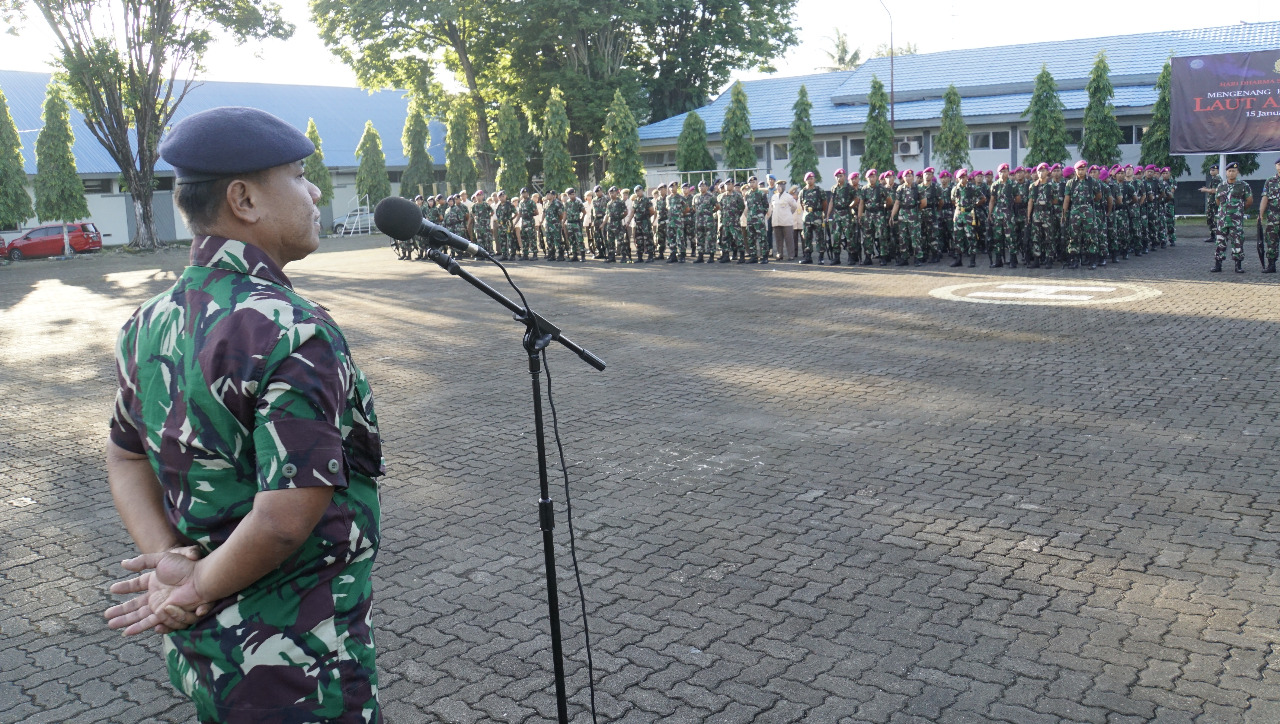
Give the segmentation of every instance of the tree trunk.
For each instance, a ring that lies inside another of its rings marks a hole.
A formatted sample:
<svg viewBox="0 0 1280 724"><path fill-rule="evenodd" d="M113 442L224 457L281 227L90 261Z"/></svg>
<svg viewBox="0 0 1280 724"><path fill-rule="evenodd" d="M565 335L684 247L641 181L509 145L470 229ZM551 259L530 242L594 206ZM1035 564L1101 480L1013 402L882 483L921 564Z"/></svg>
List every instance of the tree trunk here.
<svg viewBox="0 0 1280 724"><path fill-rule="evenodd" d="M62 226L64 245L64 250L63 255L67 257L71 256L72 253L69 241L69 227L65 222Z"/></svg>
<svg viewBox="0 0 1280 724"><path fill-rule="evenodd" d="M135 220L135 234L129 243L129 247L138 250L156 250L159 246L155 230L152 203L153 191L151 185L152 179L149 177L143 178L143 174L135 170L128 179Z"/></svg>

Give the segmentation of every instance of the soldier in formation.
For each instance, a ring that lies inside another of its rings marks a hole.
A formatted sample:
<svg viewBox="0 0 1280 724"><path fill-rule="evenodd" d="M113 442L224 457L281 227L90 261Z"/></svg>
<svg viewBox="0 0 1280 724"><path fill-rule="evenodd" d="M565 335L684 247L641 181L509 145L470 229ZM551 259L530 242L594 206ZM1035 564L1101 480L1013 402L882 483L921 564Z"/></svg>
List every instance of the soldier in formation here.
<svg viewBox="0 0 1280 724"><path fill-rule="evenodd" d="M1247 183L1238 179L1238 163L1232 162L1227 164L1225 181L1219 185L1215 193L1218 210L1218 217L1216 221L1217 243L1215 249L1215 262L1212 272L1220 272L1229 245L1236 273L1243 273L1243 247L1244 213L1253 202L1252 192Z"/></svg>
<svg viewBox="0 0 1280 724"><path fill-rule="evenodd" d="M1263 225L1263 233L1264 255L1266 263L1263 273L1274 274L1278 257L1280 257L1280 157L1275 160L1276 173L1264 183L1261 205L1259 211L1259 218Z"/></svg>

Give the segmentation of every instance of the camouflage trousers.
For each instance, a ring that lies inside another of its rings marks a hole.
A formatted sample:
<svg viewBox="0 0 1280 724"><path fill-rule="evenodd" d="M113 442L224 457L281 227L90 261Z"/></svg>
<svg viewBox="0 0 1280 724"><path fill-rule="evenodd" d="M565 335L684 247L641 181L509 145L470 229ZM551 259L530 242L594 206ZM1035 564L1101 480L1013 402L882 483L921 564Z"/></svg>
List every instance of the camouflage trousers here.
<svg viewBox="0 0 1280 724"><path fill-rule="evenodd" d="M926 257L926 252L922 244L923 232L920 214L918 210L900 211L897 223L899 234L899 254L902 258L922 260Z"/></svg>
<svg viewBox="0 0 1280 724"><path fill-rule="evenodd" d="M1049 214L1037 213L1033 212L1033 219L1030 225L1029 233L1030 237L1030 253L1032 257L1047 261L1054 257L1055 249L1053 220Z"/></svg>
<svg viewBox="0 0 1280 724"><path fill-rule="evenodd" d="M1127 239L1129 251L1136 252L1143 250L1145 246L1145 225L1141 210L1139 206L1135 205L1129 207L1125 210L1128 218L1127 229L1128 234Z"/></svg>
<svg viewBox="0 0 1280 724"><path fill-rule="evenodd" d="M859 230L852 215L847 213L837 213L830 218L831 242L829 246L838 260L841 250L848 250L851 263L856 261L861 251L858 235Z"/></svg>
<svg viewBox="0 0 1280 724"><path fill-rule="evenodd" d="M518 254L517 246L513 229L500 226L495 233L496 252L500 255L514 256Z"/></svg>
<svg viewBox="0 0 1280 724"><path fill-rule="evenodd" d="M921 212L921 248L924 252L923 258L929 258L939 253L938 225L936 212L932 207Z"/></svg>
<svg viewBox="0 0 1280 724"><path fill-rule="evenodd" d="M1112 254L1126 253L1130 250L1132 243L1131 238L1132 232L1129 221L1129 216L1125 208L1117 208L1112 211L1110 224L1112 233L1110 250Z"/></svg>
<svg viewBox="0 0 1280 724"><path fill-rule="evenodd" d="M1163 247L1167 245L1167 238L1165 234L1165 229L1163 221L1159 217L1159 209L1157 204L1147 204L1143 206L1143 214L1146 225L1146 236L1148 243L1148 248L1152 248Z"/></svg>
<svg viewBox="0 0 1280 724"><path fill-rule="evenodd" d="M615 256L618 258L629 258L631 255L631 246L624 226L621 220L616 222L610 221L607 225L607 236L608 240L606 248L609 256Z"/></svg>
<svg viewBox="0 0 1280 724"><path fill-rule="evenodd" d="M944 211L937 211L934 226L934 238L936 242L935 248L941 253L949 253L951 249L952 225L951 220L951 216Z"/></svg>
<svg viewBox="0 0 1280 724"><path fill-rule="evenodd" d="M691 252L696 253L697 238L696 238L694 221L692 215L684 219L682 225L681 245L678 250L680 259L686 258L687 252Z"/></svg>
<svg viewBox="0 0 1280 724"><path fill-rule="evenodd" d="M749 256L760 258L767 258L771 245L767 235L767 226L763 217L748 218L746 251Z"/></svg>
<svg viewBox="0 0 1280 724"><path fill-rule="evenodd" d="M726 253L735 257L744 252L744 233L743 228L735 223L722 223L720 227L719 234L720 249L722 253Z"/></svg>
<svg viewBox="0 0 1280 724"><path fill-rule="evenodd" d="M870 258L883 255L888 241L888 228L887 219L883 213L868 213L863 218L863 227L862 250L864 257Z"/></svg>
<svg viewBox="0 0 1280 724"><path fill-rule="evenodd" d="M1275 213L1268 213L1265 222L1263 239L1264 239L1265 258L1270 262L1275 262L1280 256L1280 210Z"/></svg>
<svg viewBox="0 0 1280 724"><path fill-rule="evenodd" d="M1224 214L1220 212L1217 224L1217 231L1215 255L1215 261L1223 261L1229 244L1231 251L1231 257L1233 261L1243 261L1243 232L1244 228L1243 219L1240 215Z"/></svg>
<svg viewBox="0 0 1280 724"><path fill-rule="evenodd" d="M667 228L666 241L668 255L672 254L683 255L684 243L684 229L682 224L674 223L669 223Z"/></svg>
<svg viewBox="0 0 1280 724"><path fill-rule="evenodd" d="M1068 240L1067 251L1068 255L1087 254L1096 254L1098 249L1098 230L1097 221L1091 208L1083 207L1070 209L1068 220Z"/></svg>
<svg viewBox="0 0 1280 724"><path fill-rule="evenodd" d="M1018 248L1017 226L1013 214L1002 211L997 211L991 217L991 223L992 231L989 248L993 257L998 260L1002 260L1008 252L1016 255Z"/></svg>
<svg viewBox="0 0 1280 724"><path fill-rule="evenodd" d="M494 250L492 229L484 227L477 226L473 228L473 242L491 252Z"/></svg>
<svg viewBox="0 0 1280 724"><path fill-rule="evenodd" d="M651 225L646 223L637 223L634 228L634 232L636 251L636 260L640 261L647 253L651 258L654 254L654 248L653 229Z"/></svg>
<svg viewBox="0 0 1280 724"><path fill-rule="evenodd" d="M1165 225L1165 235L1170 244L1176 243L1176 222L1175 205L1171 202L1166 202L1163 206L1163 217Z"/></svg>
<svg viewBox="0 0 1280 724"><path fill-rule="evenodd" d="M584 235L583 228L577 224L565 224L565 246L567 251L571 254L575 254L580 256L580 258L585 258Z"/></svg>
<svg viewBox="0 0 1280 724"><path fill-rule="evenodd" d="M806 258L811 256L815 250L815 238L817 242L816 246L819 253L825 254L829 244L826 240L825 229L820 222L812 222L806 221L802 227L801 242L802 240L801 256Z"/></svg>
<svg viewBox="0 0 1280 724"><path fill-rule="evenodd" d="M974 219L966 220L962 218L955 218L952 225L952 252L958 258L966 254L973 255L977 254L978 237L977 233L978 229Z"/></svg>
<svg viewBox="0 0 1280 724"><path fill-rule="evenodd" d="M558 253L563 253L563 243L562 230L559 224L553 223L549 223L544 226L544 235L546 246L546 254L549 259Z"/></svg>
<svg viewBox="0 0 1280 724"><path fill-rule="evenodd" d="M532 255L536 257L538 248L538 241L539 229L533 222L522 224L520 231L518 242L521 248L522 255Z"/></svg>
<svg viewBox="0 0 1280 724"><path fill-rule="evenodd" d="M700 255L714 256L716 253L716 236L717 228L713 221L710 220L698 223L695 228L697 252Z"/></svg>
<svg viewBox="0 0 1280 724"><path fill-rule="evenodd" d="M598 257L605 254L607 240L604 219L592 221L592 230L591 249L592 253Z"/></svg>
<svg viewBox="0 0 1280 724"><path fill-rule="evenodd" d="M666 241L667 223L665 219L659 219L654 229L654 241L658 254L666 255Z"/></svg>
<svg viewBox="0 0 1280 724"><path fill-rule="evenodd" d="M1216 204L1210 204L1206 206L1206 221L1209 231L1209 235L1211 239L1216 239L1217 210L1218 211Z"/></svg>

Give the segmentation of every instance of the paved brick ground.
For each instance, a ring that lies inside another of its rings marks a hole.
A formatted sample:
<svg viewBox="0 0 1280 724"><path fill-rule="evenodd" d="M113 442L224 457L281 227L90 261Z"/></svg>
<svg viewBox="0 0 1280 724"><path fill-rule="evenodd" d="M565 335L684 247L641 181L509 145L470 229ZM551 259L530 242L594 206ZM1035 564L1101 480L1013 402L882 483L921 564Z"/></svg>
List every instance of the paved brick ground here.
<svg viewBox="0 0 1280 724"><path fill-rule="evenodd" d="M1279 287L1258 273L1209 275L1210 245L1185 244L1099 272L879 269L665 265L519 265L512 272L538 307L611 365L598 374L562 350L552 350L552 372L573 483L578 540L593 636L602 722L1280 722L1280 487ZM391 723L553 720L528 385L516 328L498 307L430 264L399 262L374 239L334 242L290 271L300 289L334 310L374 386L386 435L385 542L375 574L382 699ZM17 264L0 271L0 706L3 722L187 721L193 712L166 683L155 637L124 640L105 630L100 616L129 545L110 502L100 461L114 379L109 355L115 331L138 302L164 287L185 259L174 253ZM935 300L930 288L989 279L1126 281L1160 290L1152 300L1089 307L999 306ZM573 719L589 722L580 619L560 551Z"/></svg>

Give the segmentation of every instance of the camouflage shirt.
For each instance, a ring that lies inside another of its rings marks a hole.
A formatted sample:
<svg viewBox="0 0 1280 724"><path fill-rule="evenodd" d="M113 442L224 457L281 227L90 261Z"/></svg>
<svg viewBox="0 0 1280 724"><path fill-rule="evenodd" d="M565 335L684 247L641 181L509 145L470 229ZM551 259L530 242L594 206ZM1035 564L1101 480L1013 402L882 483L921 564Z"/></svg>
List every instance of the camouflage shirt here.
<svg viewBox="0 0 1280 724"><path fill-rule="evenodd" d="M627 214L627 203L620 198L613 198L607 203L606 210L608 224L612 226L621 226Z"/></svg>
<svg viewBox="0 0 1280 724"><path fill-rule="evenodd" d="M428 204L423 206L423 216L428 220L438 225L443 222L443 213L439 205Z"/></svg>
<svg viewBox="0 0 1280 724"><path fill-rule="evenodd" d="M1280 219L1280 173L1266 180L1263 187L1263 196L1267 201L1266 215L1268 219Z"/></svg>
<svg viewBox="0 0 1280 724"><path fill-rule="evenodd" d="M848 216L851 212L851 208L856 202L858 195L858 190L848 183L843 184L837 184L831 191L831 202L832 206L831 211L832 215Z"/></svg>
<svg viewBox="0 0 1280 724"><path fill-rule="evenodd" d="M693 202L693 207L696 223L702 227L710 227L714 226L715 220L714 214L718 209L718 203L716 197L709 192L704 192L695 196Z"/></svg>
<svg viewBox="0 0 1280 724"><path fill-rule="evenodd" d="M303 487L334 487L332 501L304 544L279 567L240 592L217 602L212 612L190 628L167 634L164 647L171 683L193 699L201 720L223 720L260 712L262 707L294 707L278 720L378 718L375 654L370 625L371 570L380 539L377 477L383 473L381 446L371 392L338 327L323 308L296 294L280 267L258 248L234 240L196 236L191 248L191 261L173 287L143 304L123 327L117 343L118 389L109 435L118 447L147 455L163 490L165 514L181 540L193 542L207 555L225 543L251 509L258 492Z"/></svg>
<svg viewBox="0 0 1280 724"><path fill-rule="evenodd" d="M651 212L654 208L653 201L650 197L643 196L634 199L633 209L634 221L636 228L644 230L650 229L652 225L652 219Z"/></svg>
<svg viewBox="0 0 1280 724"><path fill-rule="evenodd" d="M598 224L603 223L606 217L607 211L608 198L602 193L596 193L591 203L592 217L594 224Z"/></svg>
<svg viewBox="0 0 1280 724"><path fill-rule="evenodd" d="M981 189L971 184L957 184L952 187L952 200L954 208L953 218L955 222L972 224L976 223L975 212L981 203L982 194Z"/></svg>
<svg viewBox="0 0 1280 724"><path fill-rule="evenodd" d="M486 201L479 201L474 203L472 207L473 223L473 228L489 230L494 213L494 208Z"/></svg>
<svg viewBox="0 0 1280 724"><path fill-rule="evenodd" d="M763 223L770 208L770 204L767 192L762 189L758 189L753 191L748 191L744 199L746 206L748 217L748 223L754 220Z"/></svg>
<svg viewBox="0 0 1280 724"><path fill-rule="evenodd" d="M553 198L544 205L543 216L544 214L544 226L559 226L561 222L561 216L565 210L565 205L557 198Z"/></svg>
<svg viewBox="0 0 1280 724"><path fill-rule="evenodd" d="M1252 191L1246 182L1239 180L1233 183L1224 180L1217 188L1215 196L1220 215L1225 216L1240 217L1243 213L1246 201L1252 198Z"/></svg>
<svg viewBox="0 0 1280 724"><path fill-rule="evenodd" d="M741 222L741 217L745 210L745 198L736 191L723 193L720 199L721 213L720 211L721 223L725 226L738 226Z"/></svg>
<svg viewBox="0 0 1280 724"><path fill-rule="evenodd" d="M537 214L537 204L530 198L523 198L518 202L517 211L522 221L522 224L527 227L533 224Z"/></svg>
<svg viewBox="0 0 1280 724"><path fill-rule="evenodd" d="M586 207L584 203L576 197L564 202L564 208L566 216L565 220L566 226L574 228L581 228Z"/></svg>
<svg viewBox="0 0 1280 724"><path fill-rule="evenodd" d="M512 224L516 211L515 207L510 200L503 200L496 208L494 212L498 230L510 231L513 227Z"/></svg>

